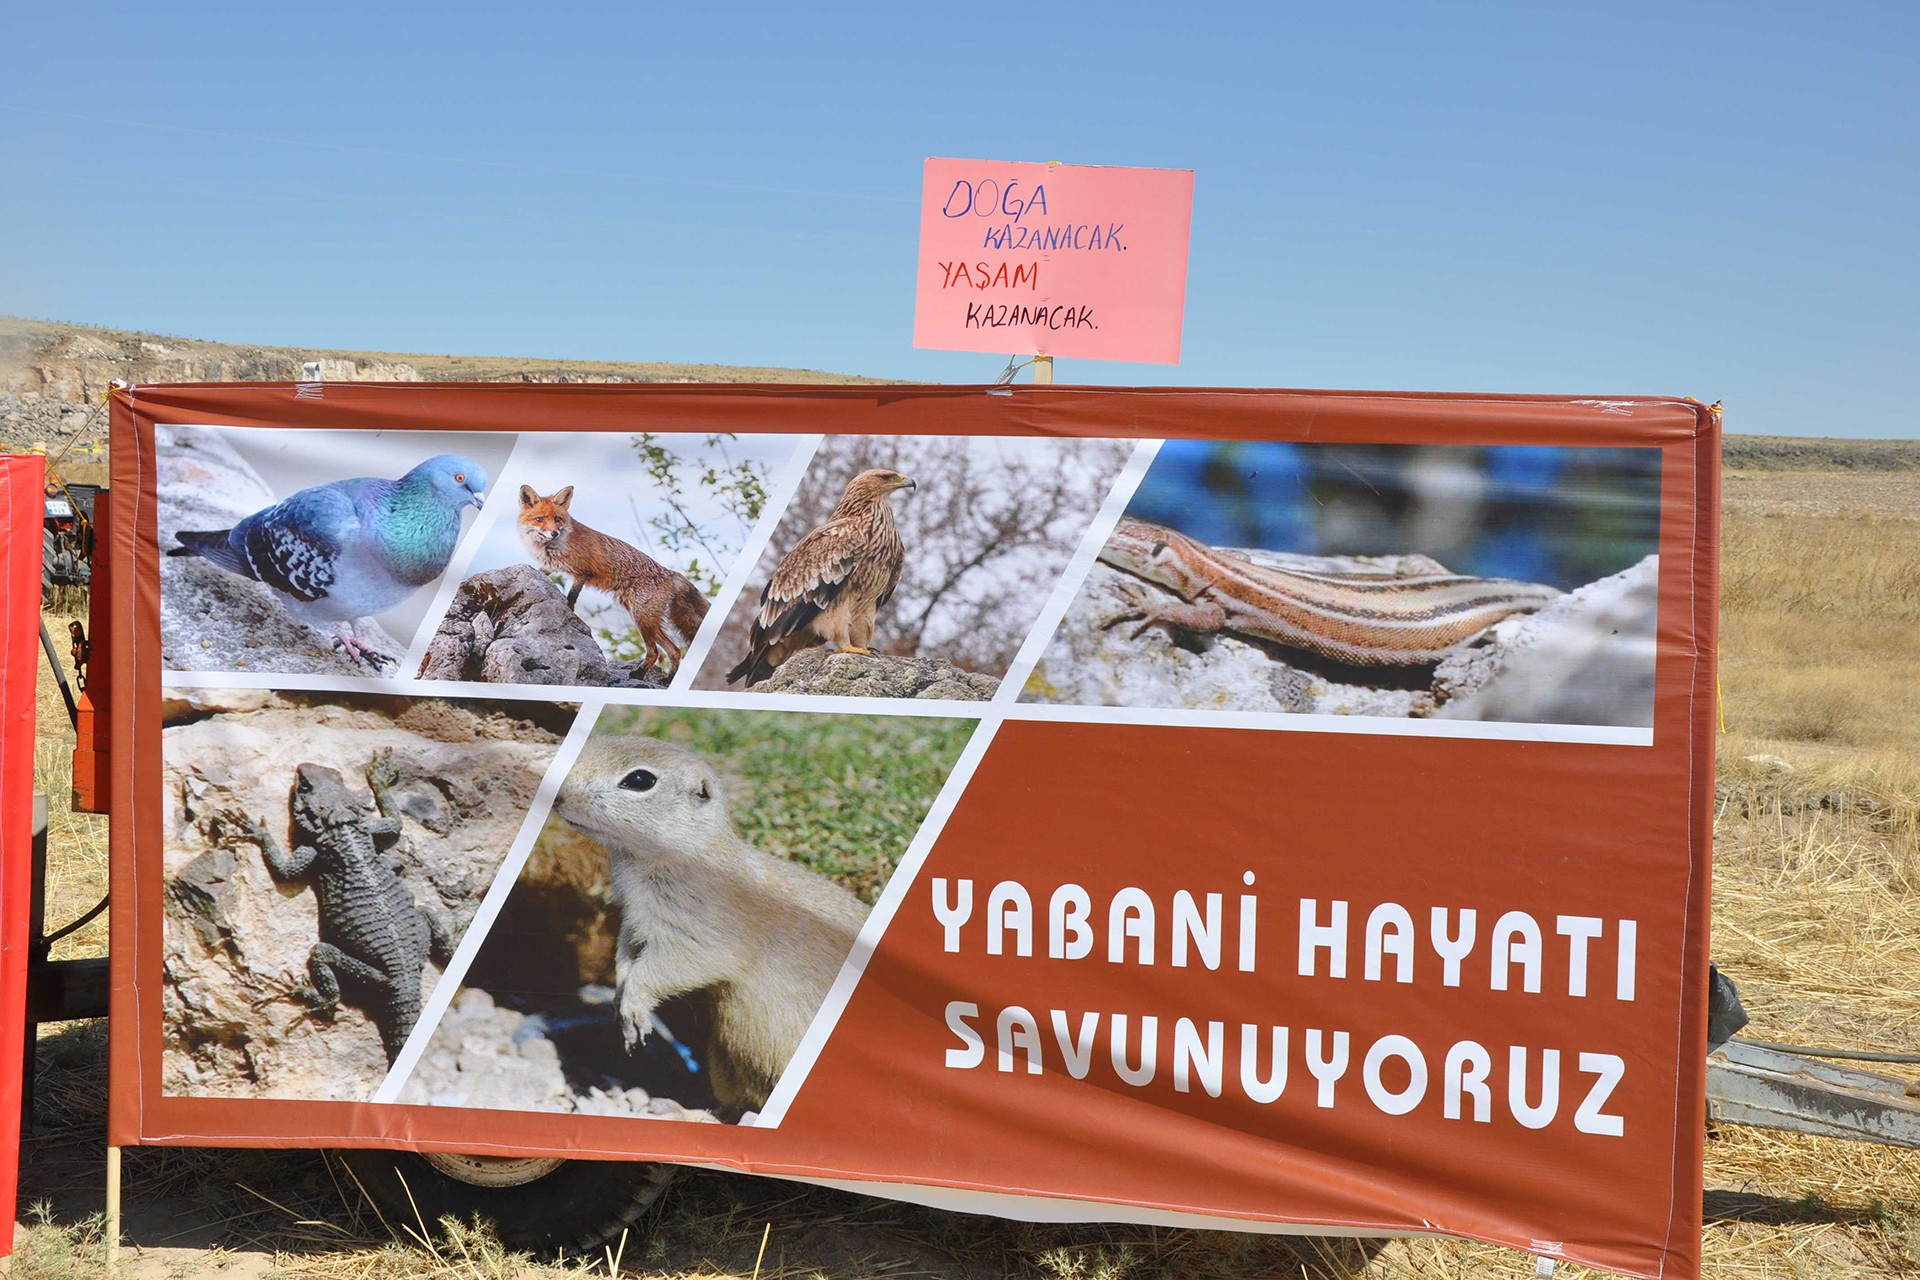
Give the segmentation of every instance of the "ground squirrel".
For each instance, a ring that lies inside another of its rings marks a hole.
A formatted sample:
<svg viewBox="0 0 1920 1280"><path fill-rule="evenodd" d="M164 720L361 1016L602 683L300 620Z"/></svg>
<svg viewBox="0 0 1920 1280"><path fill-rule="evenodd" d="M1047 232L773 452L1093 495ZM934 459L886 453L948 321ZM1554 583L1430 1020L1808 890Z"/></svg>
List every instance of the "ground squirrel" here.
<svg viewBox="0 0 1920 1280"><path fill-rule="evenodd" d="M755 849L736 832L715 770L699 755L656 738L609 736L590 740L556 797L554 813L608 848L611 894L622 913L615 965L619 1015L630 1051L646 1036L652 1012L661 1001L684 992L709 991L714 1001L714 1028L708 1052L713 1091L722 1108L734 1113L761 1108L828 992L867 914L867 907L833 880Z"/></svg>

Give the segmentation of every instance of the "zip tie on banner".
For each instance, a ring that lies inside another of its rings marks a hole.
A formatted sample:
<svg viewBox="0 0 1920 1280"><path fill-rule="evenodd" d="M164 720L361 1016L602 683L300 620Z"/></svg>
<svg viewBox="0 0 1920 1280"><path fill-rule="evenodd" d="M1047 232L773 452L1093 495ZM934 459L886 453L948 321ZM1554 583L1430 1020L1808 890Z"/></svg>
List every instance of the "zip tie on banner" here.
<svg viewBox="0 0 1920 1280"><path fill-rule="evenodd" d="M1033 358L1019 362L1017 356L1009 356L1008 363L988 389L990 394L1002 394L1004 389L1010 389L1012 382L1018 371L1034 364Z"/></svg>
<svg viewBox="0 0 1920 1280"><path fill-rule="evenodd" d="M1722 736L1727 733L1726 725L1724 695L1720 677L1716 673L1716 702L1719 720L1719 731Z"/></svg>

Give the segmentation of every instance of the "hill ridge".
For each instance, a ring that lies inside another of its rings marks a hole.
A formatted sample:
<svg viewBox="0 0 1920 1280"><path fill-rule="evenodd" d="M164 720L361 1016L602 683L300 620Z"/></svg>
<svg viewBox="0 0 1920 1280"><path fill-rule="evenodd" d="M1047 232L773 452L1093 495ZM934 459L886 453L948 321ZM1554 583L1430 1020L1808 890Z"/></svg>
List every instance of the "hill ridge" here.
<svg viewBox="0 0 1920 1280"><path fill-rule="evenodd" d="M137 382L298 380L303 362L320 361L323 377L332 380L448 381L520 381L566 383L625 383L678 382L881 383L885 380L806 369L662 361L598 361L267 346L0 316L0 391L88 403L102 394L110 377Z"/></svg>

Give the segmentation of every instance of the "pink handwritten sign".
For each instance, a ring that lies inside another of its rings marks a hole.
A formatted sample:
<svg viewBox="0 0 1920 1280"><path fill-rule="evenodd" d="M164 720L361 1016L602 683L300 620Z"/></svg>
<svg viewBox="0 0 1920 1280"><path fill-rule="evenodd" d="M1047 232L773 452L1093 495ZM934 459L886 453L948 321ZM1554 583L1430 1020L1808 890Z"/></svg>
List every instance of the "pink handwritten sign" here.
<svg viewBox="0 0 1920 1280"><path fill-rule="evenodd" d="M1179 363L1194 181L1192 171L929 158L925 165L914 335L915 347L1162 363Z"/></svg>

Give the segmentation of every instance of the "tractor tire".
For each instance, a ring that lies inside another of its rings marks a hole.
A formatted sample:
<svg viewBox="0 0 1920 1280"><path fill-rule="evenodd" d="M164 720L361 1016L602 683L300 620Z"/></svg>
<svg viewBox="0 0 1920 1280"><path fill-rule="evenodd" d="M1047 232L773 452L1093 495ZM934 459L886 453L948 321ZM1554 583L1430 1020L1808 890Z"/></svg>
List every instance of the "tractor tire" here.
<svg viewBox="0 0 1920 1280"><path fill-rule="evenodd" d="M337 1153L394 1235L408 1239L407 1227L435 1238L441 1218L450 1214L463 1221L478 1218L491 1222L502 1245L541 1257L580 1256L621 1238L661 1196L678 1169L672 1164L540 1158L507 1158L365 1149Z"/></svg>

